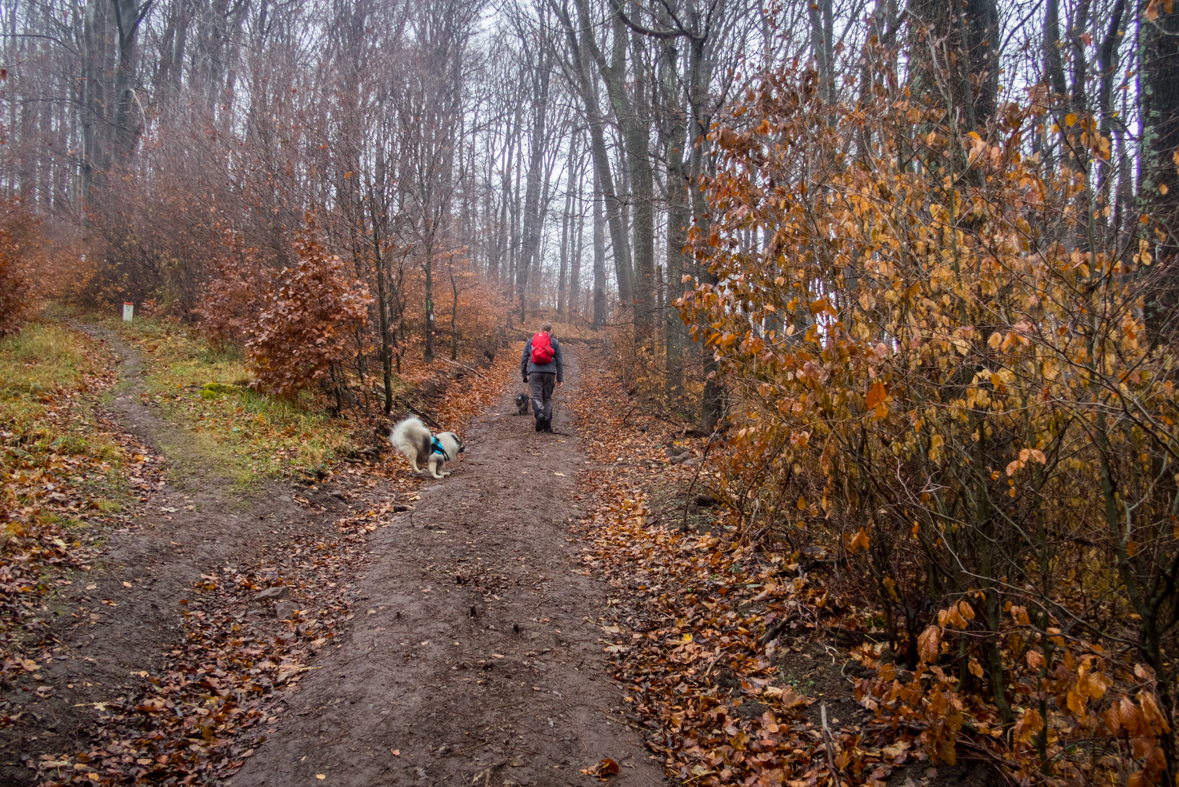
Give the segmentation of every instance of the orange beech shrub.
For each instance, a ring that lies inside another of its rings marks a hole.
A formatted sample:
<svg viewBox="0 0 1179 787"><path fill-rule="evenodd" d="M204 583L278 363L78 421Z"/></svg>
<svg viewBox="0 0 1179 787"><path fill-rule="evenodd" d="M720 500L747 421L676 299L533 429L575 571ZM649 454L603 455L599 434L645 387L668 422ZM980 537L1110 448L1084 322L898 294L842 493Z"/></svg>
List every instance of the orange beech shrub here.
<svg viewBox="0 0 1179 787"><path fill-rule="evenodd" d="M33 288L27 265L35 223L26 217L15 200L0 204L0 337L19 331L32 306Z"/></svg>
<svg viewBox="0 0 1179 787"><path fill-rule="evenodd" d="M737 422L721 452L721 490L751 525L746 537L788 551L816 542L851 564L835 589L872 599L864 624L876 626L890 647L864 646L858 658L880 668L879 677L860 681L860 698L889 724L922 726L925 749L935 760L953 762L957 743L966 738L1003 760L1019 781L1173 783L1179 770L1174 735L1179 619L1179 415L1175 397L1175 348L1150 337L1145 306L1164 283L1151 240L1110 228L1106 200L1090 176L1110 150L1091 119L1070 117L1058 127L1039 107L1008 105L984 136L944 124L945 111L917 106L901 93L858 108L822 106L810 75L785 72L768 77L735 112L736 121L713 132L720 162L706 189L715 224L694 238L696 253L719 281L698 286L680 304L720 362ZM1060 134L1073 155L1048 161L1031 154L1029 140L1040 134Z"/></svg>
<svg viewBox="0 0 1179 787"><path fill-rule="evenodd" d="M371 299L364 284L351 276L341 258L326 253L316 238L316 227L308 215L305 228L295 238L294 248L298 256L298 264L275 275L276 287L266 295L264 307L249 328L249 338L245 345L249 364L261 389L285 397L293 396L321 377L349 354L354 333L366 326Z"/></svg>
<svg viewBox="0 0 1179 787"><path fill-rule="evenodd" d="M200 318L200 330L216 345L234 344L243 341L256 321L266 301L270 282L254 249L246 247L240 233L228 231L224 235L225 252L213 260L213 275L205 287L195 311Z"/></svg>

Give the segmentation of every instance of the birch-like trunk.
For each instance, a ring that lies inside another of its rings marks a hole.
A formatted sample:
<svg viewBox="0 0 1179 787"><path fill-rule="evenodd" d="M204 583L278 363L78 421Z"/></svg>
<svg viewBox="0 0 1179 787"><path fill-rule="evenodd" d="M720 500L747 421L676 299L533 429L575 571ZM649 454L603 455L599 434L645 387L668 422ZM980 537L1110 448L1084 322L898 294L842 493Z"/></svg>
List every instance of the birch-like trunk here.
<svg viewBox="0 0 1179 787"><path fill-rule="evenodd" d="M524 242L517 274L517 287L519 318L522 325L527 319L527 289L530 271L538 261L542 227L541 204L541 183L544 172L544 153L547 130L547 117L551 59L546 50L542 50L533 73L533 122L524 210Z"/></svg>

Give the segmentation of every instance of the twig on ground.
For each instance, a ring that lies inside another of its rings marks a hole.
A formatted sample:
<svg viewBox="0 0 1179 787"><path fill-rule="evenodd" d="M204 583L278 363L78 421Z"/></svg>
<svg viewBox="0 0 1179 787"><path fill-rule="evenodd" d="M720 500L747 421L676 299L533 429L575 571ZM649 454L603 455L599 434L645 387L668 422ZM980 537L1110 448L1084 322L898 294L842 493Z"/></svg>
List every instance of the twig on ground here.
<svg viewBox="0 0 1179 787"><path fill-rule="evenodd" d="M703 674L702 679L707 679L713 669L721 658L724 653L724 650L719 650L715 657L711 661L707 669Z"/></svg>
<svg viewBox="0 0 1179 787"><path fill-rule="evenodd" d="M685 494L684 511L680 532L684 533L688 532L688 512L692 497L692 492L705 463L710 449L716 436L719 434L719 430L714 429L710 436L702 454L700 463L697 467L693 478Z"/></svg>
<svg viewBox="0 0 1179 787"><path fill-rule="evenodd" d="M827 709L824 702L821 706L821 729L828 763L830 772L835 783L836 787L842 787L842 780L836 767L833 746L827 720Z"/></svg>
<svg viewBox="0 0 1179 787"><path fill-rule="evenodd" d="M488 378L477 369L468 365L464 364L444 358L437 358L434 360L440 360L446 363L459 367L472 373L483 380Z"/></svg>
<svg viewBox="0 0 1179 787"><path fill-rule="evenodd" d="M801 619L800 613L794 612L774 622L757 641L758 646L764 646L780 635L791 623Z"/></svg>

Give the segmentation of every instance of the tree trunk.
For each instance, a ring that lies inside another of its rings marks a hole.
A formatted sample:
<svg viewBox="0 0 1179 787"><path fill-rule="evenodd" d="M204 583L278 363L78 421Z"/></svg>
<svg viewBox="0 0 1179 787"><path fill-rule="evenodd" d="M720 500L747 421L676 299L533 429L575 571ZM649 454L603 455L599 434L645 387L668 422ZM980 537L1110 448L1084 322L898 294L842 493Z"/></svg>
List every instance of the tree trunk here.
<svg viewBox="0 0 1179 787"><path fill-rule="evenodd" d="M457 311L459 299L459 294L452 264L449 276L452 292L451 336L451 347L450 360L457 361L458 334L457 329Z"/></svg>
<svg viewBox="0 0 1179 787"><path fill-rule="evenodd" d="M170 7L159 49L159 58L153 83L157 106L166 108L171 105L179 89L180 77L183 67L183 42L186 37L189 5L185 0L181 0Z"/></svg>
<svg viewBox="0 0 1179 787"><path fill-rule="evenodd" d="M942 107L966 130L973 130L986 124L996 111L999 73L999 20L996 0L911 0L910 7L915 33L912 45L914 54L915 95L921 96L929 106Z"/></svg>
<svg viewBox="0 0 1179 787"><path fill-rule="evenodd" d="M833 37L834 33L832 0L818 0L810 3L808 7L811 35L812 56L815 62L819 80L822 99L826 105L831 106L835 103L834 64Z"/></svg>
<svg viewBox="0 0 1179 787"><path fill-rule="evenodd" d="M1113 86L1118 68L1120 42L1124 36L1123 21L1126 4L1125 0L1115 0L1106 32L1098 50L1098 69L1100 77L1098 96L1099 133L1112 142L1113 108ZM1110 201L1110 196L1116 165L1116 159L1111 152L1111 157L1107 160L1097 159L1097 169L1096 188L1104 197L1108 205Z"/></svg>
<svg viewBox="0 0 1179 787"><path fill-rule="evenodd" d="M579 316L581 291L580 287L581 265L581 260L584 248L584 210L582 200L582 191L583 173L579 171L575 187L573 204L577 206L577 217L570 271L568 307L569 321L572 322Z"/></svg>
<svg viewBox="0 0 1179 787"><path fill-rule="evenodd" d="M596 178L596 170L593 197L593 238L594 260L593 311L593 328L597 330L605 326L607 306L606 299L605 251L605 223L603 207L605 197Z"/></svg>
<svg viewBox="0 0 1179 787"><path fill-rule="evenodd" d="M102 0L88 0L85 7L83 25L81 98L80 105L82 136L81 189L83 206L89 207L94 197L104 184L109 162L108 136L103 132L109 121L107 110L109 103L103 89L104 82L105 46L107 39L107 3Z"/></svg>
<svg viewBox="0 0 1179 787"><path fill-rule="evenodd" d="M627 125L627 158L631 176L634 203L635 329L637 346L649 346L654 340L656 317L654 292L655 284L655 207L653 170L650 152L651 107L646 77L647 69L641 58L640 35L632 32L632 60L635 77L636 98Z"/></svg>
<svg viewBox="0 0 1179 787"><path fill-rule="evenodd" d="M533 108L534 116L524 210L524 244L517 273L517 290L519 302L519 316L521 324L525 324L527 309L527 287L530 270L538 260L543 219L541 213L541 190L544 166L544 152L547 129L548 92L550 80L551 62L547 49L541 49L533 75Z"/></svg>
<svg viewBox="0 0 1179 787"><path fill-rule="evenodd" d="M597 120L590 123L592 154L597 180L602 195L606 222L610 233L619 297L620 301L628 306L634 302L632 274L629 245L627 240L623 218L623 206L616 192L608 154L604 139L604 122Z"/></svg>
<svg viewBox="0 0 1179 787"><path fill-rule="evenodd" d="M501 177L501 196L494 262L491 276L493 280L503 277L508 280L508 287L510 284L508 258L511 233L511 215L509 211L509 204L513 198L511 173L514 167L513 155L515 146L514 141L514 129L518 126L513 121L513 117L509 116L505 136L505 156L506 160Z"/></svg>
<svg viewBox="0 0 1179 787"><path fill-rule="evenodd" d="M667 302L664 314L664 329L666 364L666 394L674 407L682 403L684 388L684 326L674 302L684 291L683 276L689 269L689 261L685 251L691 215L688 203L688 175L684 163L684 146L687 140L687 118L682 92L679 86L679 54L674 39L664 40L660 61L661 89L664 122L659 125L664 150L667 196Z"/></svg>
<svg viewBox="0 0 1179 787"><path fill-rule="evenodd" d="M575 174L574 170L576 154L576 148L571 139L569 146L569 154L567 164L567 180L564 209L562 215L558 281L557 292L557 317L564 319L566 315L566 282L572 239L570 231Z"/></svg>
<svg viewBox="0 0 1179 787"><path fill-rule="evenodd" d="M375 190L370 185L368 202L370 211L373 253L375 265L377 286L378 326L380 334L381 355L384 391L383 409L386 414L391 413L393 404L392 383L392 342L385 273L385 262L382 249L382 239L379 218L384 213L378 214ZM378 178L383 181L383 152L378 157Z"/></svg>
<svg viewBox="0 0 1179 787"><path fill-rule="evenodd" d="M1157 228L1158 236L1151 235L1151 241L1157 243L1156 284L1148 303L1148 322L1155 341L1173 341L1179 319L1179 174L1173 157L1179 146L1179 4L1170 13L1160 12L1153 22L1144 21L1142 26L1143 122L1141 196L1150 215L1150 226Z"/></svg>
<svg viewBox="0 0 1179 787"><path fill-rule="evenodd" d="M432 230L427 220L426 234L427 238L424 259L425 281L425 335L424 360L431 361L435 358L434 345L435 320L433 294L433 258L432 249L433 241Z"/></svg>
<svg viewBox="0 0 1179 787"><path fill-rule="evenodd" d="M700 188L709 151L708 136L712 117L707 105L708 87L713 69L711 59L705 49L707 38L702 36L690 40L688 92L691 114L690 133L695 142L691 150L689 183L694 224L701 238L708 238L711 232L711 221L704 195ZM709 433L718 426L723 416L725 405L724 389L721 385L719 364L710 348L704 345L700 348L705 378L701 409L701 430ZM696 274L699 283L715 288L720 281L709 268L708 260L697 257Z"/></svg>
<svg viewBox="0 0 1179 787"><path fill-rule="evenodd" d="M115 163L125 167L132 157L143 130L143 108L134 90L138 48L138 31L141 23L152 6L151 0L139 8L134 0L114 0L113 4L118 38L118 60L114 90L115 108L112 149Z"/></svg>
<svg viewBox="0 0 1179 787"><path fill-rule="evenodd" d="M12 125L18 130L19 138L23 143L16 148L16 189L22 203L32 208L36 200L36 190L38 156L34 152L30 143L36 136L36 129L39 115L38 108L28 98L23 98L13 106L14 114L19 105L19 122Z"/></svg>
<svg viewBox="0 0 1179 787"><path fill-rule="evenodd" d="M573 61L577 89L581 97L589 125L591 141L591 153L596 179L595 192L602 195L614 253L615 265L620 300L629 306L634 298L630 254L622 213L622 205L616 191L604 134L605 121L599 107L597 84L590 66L588 50L593 44L591 27L587 16L580 16L580 30L575 28L571 19L565 9L553 6L562 22ZM595 325L604 325L604 314L599 324L595 306ZM599 294L595 286L595 305ZM602 295L604 305L605 292L603 284Z"/></svg>
<svg viewBox="0 0 1179 787"><path fill-rule="evenodd" d="M1048 86L1058 99L1064 99L1067 90L1064 73L1061 46L1059 18L1059 8L1060 0L1047 0L1045 9L1044 50L1044 66L1045 80Z"/></svg>
<svg viewBox="0 0 1179 787"><path fill-rule="evenodd" d="M612 59L609 65L591 36L585 39L585 49L597 62L622 135L625 156L624 166L632 187L634 218L633 231L634 237L633 276L632 298L624 298L620 282L620 297L626 307L633 310L637 342L642 345L651 342L654 322L654 197L653 176L649 152L650 138L650 111L646 80L646 67L640 60L640 38L638 32L631 36L617 7L612 19L613 31ZM582 22L589 19L588 3L584 0L576 0ZM633 68L627 71L626 58L628 39L631 45ZM631 99L627 89L628 81L633 81L635 99Z"/></svg>
<svg viewBox="0 0 1179 787"><path fill-rule="evenodd" d="M682 280L689 267L689 260L684 251L687 244L687 228L690 221L687 186L681 151L678 147L669 146L667 158L668 208L667 244L667 305L665 313L665 334L667 377L666 389L669 399L674 403L681 402L684 391L684 363L685 327L674 304L684 291Z"/></svg>
<svg viewBox="0 0 1179 787"><path fill-rule="evenodd" d="M516 285L516 280L519 274L522 245L521 238L521 216L522 212L519 207L521 178L521 168L517 165L514 169L514 181L512 185L512 195L509 201L510 217L511 223L509 241L509 272L505 294L508 304L509 324L511 311L510 306L512 295ZM514 145L518 161L520 153L519 149L520 142L518 137ZM521 118L517 115L517 127Z"/></svg>

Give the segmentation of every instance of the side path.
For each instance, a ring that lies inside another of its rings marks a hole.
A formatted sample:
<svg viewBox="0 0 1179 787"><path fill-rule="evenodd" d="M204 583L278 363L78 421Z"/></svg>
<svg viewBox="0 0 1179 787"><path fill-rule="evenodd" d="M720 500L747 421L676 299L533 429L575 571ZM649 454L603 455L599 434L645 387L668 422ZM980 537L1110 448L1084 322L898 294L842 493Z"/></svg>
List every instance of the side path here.
<svg viewBox="0 0 1179 787"><path fill-rule="evenodd" d="M282 787L293 784L360 785L534 785L542 787L599 783L579 772L609 757L622 766L613 784L666 785L662 768L622 719L623 691L607 675L595 616L606 604L606 586L578 572L567 523L576 515L574 473L584 460L575 436L535 434L532 418L514 415L513 390L502 397L497 407L467 428L465 460L451 466L454 476L427 484L415 509L372 535L372 557L357 588L362 599L348 633L316 663L288 702L291 708L230 784L234 787ZM566 383L556 397L555 430L573 435L573 417L565 401L577 395L580 380L575 350L565 347Z"/></svg>
<svg viewBox="0 0 1179 787"><path fill-rule="evenodd" d="M218 572L241 561L262 556L295 535L335 534L330 517L312 514L295 503L290 489L277 482L268 482L246 497L233 491L231 479L221 476L194 448L191 433L161 417L139 399L144 375L138 355L109 331L93 326L78 326L105 341L121 359L119 373L124 385L115 392L108 408L120 427L169 457L167 481L157 472L143 496L133 529L112 532L91 573L75 577L72 585L57 594L52 617L39 623L45 641L57 641L56 658L41 665L44 691L35 693L0 682L0 697L21 711L19 723L0 729L0 785L31 785L36 779L31 767L41 754L84 751L102 743L94 737L101 705L139 695L148 684L147 674L159 670L162 654L184 642L180 600L191 595L193 583L206 571ZM344 506L326 494L316 501L333 510Z"/></svg>

